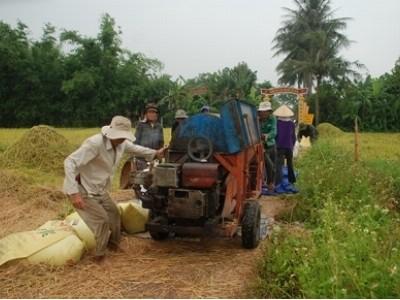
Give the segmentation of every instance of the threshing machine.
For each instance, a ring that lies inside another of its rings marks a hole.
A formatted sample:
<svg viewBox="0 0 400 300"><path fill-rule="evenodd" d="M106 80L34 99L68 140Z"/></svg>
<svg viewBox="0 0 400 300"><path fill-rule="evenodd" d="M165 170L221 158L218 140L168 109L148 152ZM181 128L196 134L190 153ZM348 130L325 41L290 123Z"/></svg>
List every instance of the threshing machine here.
<svg viewBox="0 0 400 300"><path fill-rule="evenodd" d="M238 100L231 100L223 105L218 116L202 113L192 116L179 125L172 138L165 162L154 167L152 171L152 183L144 193L140 193L143 207L150 210L150 218L146 226L152 238L158 240L166 238L172 232L178 235L208 235L221 234L232 237L241 230L242 245L246 248L256 248L260 239L260 218L261 208L257 200L261 192L264 167L263 145L261 141L256 108L247 102Z"/></svg>

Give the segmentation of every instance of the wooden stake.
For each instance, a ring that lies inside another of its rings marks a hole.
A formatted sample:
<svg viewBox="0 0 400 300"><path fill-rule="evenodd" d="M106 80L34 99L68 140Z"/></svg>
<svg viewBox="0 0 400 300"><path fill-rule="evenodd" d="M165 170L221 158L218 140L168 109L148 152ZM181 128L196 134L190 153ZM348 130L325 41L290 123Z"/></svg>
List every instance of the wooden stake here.
<svg viewBox="0 0 400 300"><path fill-rule="evenodd" d="M359 161L360 156L359 149L359 133L358 122L358 118L356 115L355 120L355 128L354 126L355 132L354 131L355 135L354 141L355 147L354 158L356 162Z"/></svg>

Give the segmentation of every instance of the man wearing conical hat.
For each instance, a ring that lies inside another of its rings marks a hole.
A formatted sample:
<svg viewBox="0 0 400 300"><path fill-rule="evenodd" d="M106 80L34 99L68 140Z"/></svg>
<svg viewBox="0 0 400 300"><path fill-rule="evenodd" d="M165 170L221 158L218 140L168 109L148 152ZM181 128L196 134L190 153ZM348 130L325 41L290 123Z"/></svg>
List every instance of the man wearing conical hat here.
<svg viewBox="0 0 400 300"><path fill-rule="evenodd" d="M291 184L294 184L296 180L294 172L293 161L293 150L296 140L295 129L295 125L292 119L294 115L293 111L286 105L282 105L272 113L277 117L277 133L276 140L277 152L276 175L276 181L277 185L275 189L276 192L281 193L285 192L281 184L282 180L282 168L284 164L284 160L286 159L288 171L288 179ZM296 189L292 186L293 192Z"/></svg>
<svg viewBox="0 0 400 300"><path fill-rule="evenodd" d="M96 240L95 261L101 261L104 257L107 247L117 251L121 236L120 231L120 215L116 205L112 200L109 194L112 176L117 168L124 153L130 153L136 155L141 155L148 160L152 160L156 157L162 157L165 149L155 150L131 143L135 140L131 128L131 121L125 117L119 116L115 116L112 120L110 125L102 127L101 132L85 140L81 146L74 152L68 156L64 162L65 173L65 177L63 189L64 193L68 195L75 209L94 234Z"/></svg>

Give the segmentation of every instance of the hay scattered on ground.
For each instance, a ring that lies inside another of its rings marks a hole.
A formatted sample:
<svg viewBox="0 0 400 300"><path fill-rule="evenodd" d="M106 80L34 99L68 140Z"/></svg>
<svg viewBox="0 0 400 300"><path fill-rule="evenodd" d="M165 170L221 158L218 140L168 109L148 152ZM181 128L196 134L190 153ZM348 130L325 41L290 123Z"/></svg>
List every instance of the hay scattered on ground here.
<svg viewBox="0 0 400 300"><path fill-rule="evenodd" d="M237 298L246 297L248 284L256 279L256 260L262 252L261 247L253 251L241 248L239 240L222 239L204 240L200 242L169 240L161 242L129 236L123 238L122 245L126 253L108 253L105 263L101 265L93 263L90 256L86 256L76 265L57 268L42 266L32 266L19 264L3 268L0 277L1 286L0 297L5 298L23 298L27 297L40 298Z"/></svg>
<svg viewBox="0 0 400 300"><path fill-rule="evenodd" d="M81 261L75 265L55 268L41 265L27 265L22 263L3 266L0 273L0 298L157 298L245 298L251 295L251 286L257 277L257 261L263 253L263 248L269 241L264 241L257 249L251 250L241 248L240 238L230 239L206 239L199 241L167 240L160 242L131 236L124 236L122 243L123 253L108 253L104 264L100 265L93 263L90 255L85 255ZM284 205L285 200L271 197L263 197L259 200L263 206L263 213L272 217L276 217L282 209L287 209L288 205ZM119 193L112 198L123 198L129 194Z"/></svg>
<svg viewBox="0 0 400 300"><path fill-rule="evenodd" d="M71 151L71 147L65 137L56 132L54 128L43 125L33 127L22 136L17 142L6 149L1 158L4 166L10 168L14 168L22 166L33 168L36 168L43 171L62 172L63 170L63 162L66 157Z"/></svg>
<svg viewBox="0 0 400 300"><path fill-rule="evenodd" d="M9 170L4 170L0 169L0 179L1 177L0 186L0 198L12 195L17 195L21 194L21 196L24 192L24 190L29 184L29 182L27 178L13 171Z"/></svg>
<svg viewBox="0 0 400 300"><path fill-rule="evenodd" d="M337 137L341 136L344 132L342 130L335 126L329 123L322 123L317 126L317 129L320 136L325 137Z"/></svg>
<svg viewBox="0 0 400 300"><path fill-rule="evenodd" d="M0 239L8 234L21 231L31 230L36 228L47 221L53 219L65 217L71 210L71 205L66 197L61 191L45 187L32 185L29 179L19 172L14 170L0 170L0 204L1 208L0 213Z"/></svg>
<svg viewBox="0 0 400 300"><path fill-rule="evenodd" d="M26 176L19 171L15 170L0 169L0 204L3 198L12 198L20 202L24 202L28 200L32 203L33 200L40 199L34 203L36 203L40 206L50 207L49 205L44 203L44 199L48 200L52 202L58 202L67 199L65 195L61 191L56 189L43 186L39 186L32 184L32 183L28 176Z"/></svg>

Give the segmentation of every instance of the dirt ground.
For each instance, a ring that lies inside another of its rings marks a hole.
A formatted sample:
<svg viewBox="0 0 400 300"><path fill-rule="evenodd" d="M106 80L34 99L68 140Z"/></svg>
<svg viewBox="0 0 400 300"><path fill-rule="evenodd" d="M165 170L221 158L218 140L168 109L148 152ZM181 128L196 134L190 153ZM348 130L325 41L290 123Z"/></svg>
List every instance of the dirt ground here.
<svg viewBox="0 0 400 300"><path fill-rule="evenodd" d="M0 267L0 298L239 298L251 296L250 289L256 278L257 261L266 245L264 240L256 250L246 250L241 247L240 238L230 239L205 239L181 240L175 239L159 242L149 239L132 236L124 236L122 243L123 252L114 253L110 252L102 264L93 263L90 255L85 255L79 264L57 268L40 265L30 265L19 262ZM20 203L10 198L1 198L2 208L0 212L0 238L9 233L33 229L51 219L57 218L64 207L63 201L47 197L48 201L35 203ZM290 210L292 206L289 201L273 197L262 197L260 201L265 215L272 221L281 213ZM131 196L125 192L113 193L114 200L124 200Z"/></svg>

